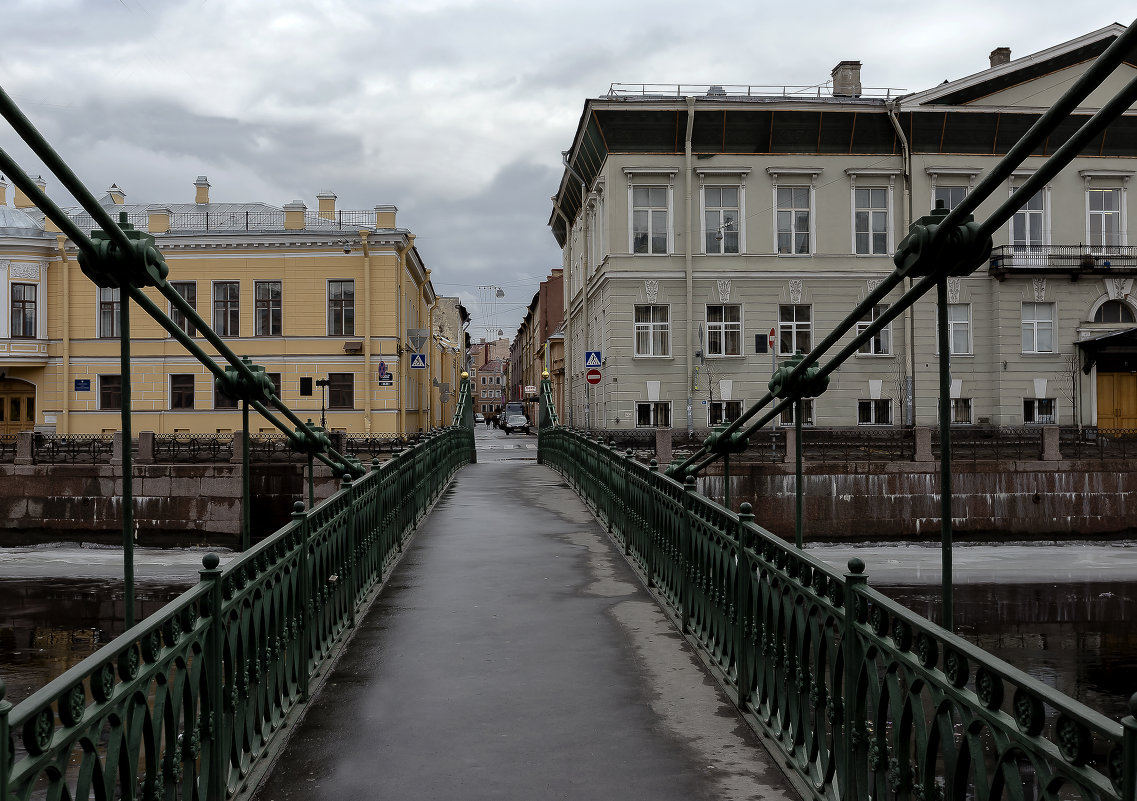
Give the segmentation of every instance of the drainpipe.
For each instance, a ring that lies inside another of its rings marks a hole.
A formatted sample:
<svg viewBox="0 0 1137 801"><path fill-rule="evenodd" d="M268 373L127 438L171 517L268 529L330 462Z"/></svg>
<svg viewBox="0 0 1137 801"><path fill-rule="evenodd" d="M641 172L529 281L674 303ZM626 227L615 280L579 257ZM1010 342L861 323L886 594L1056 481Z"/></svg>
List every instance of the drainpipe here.
<svg viewBox="0 0 1137 801"><path fill-rule="evenodd" d="M61 352L62 362L60 396L62 401L61 426L57 423L57 430L63 434L69 433L70 405L71 393L67 391L70 380L70 332L69 328L70 312L70 299L69 295L70 285L69 275L71 266L65 248L66 236L56 236L56 246L62 262L62 291L63 303Z"/></svg>
<svg viewBox="0 0 1137 801"><path fill-rule="evenodd" d="M687 122L684 147L685 157L685 225L683 234L685 239L686 303L686 329L687 429L689 437L693 432L693 393L692 389L694 362L693 277L692 230L692 141L695 101L693 96L685 97L687 108Z"/></svg>
<svg viewBox="0 0 1137 801"><path fill-rule="evenodd" d="M405 416L404 387L406 380L406 373L404 369L403 348L405 324L404 313L403 278L406 262L406 255L413 246L414 235L408 234L407 245L401 248L397 248L398 258L396 268L396 298L397 304L396 327L396 356L398 380L396 386L397 418L397 433L403 436L407 435Z"/></svg>
<svg viewBox="0 0 1137 801"><path fill-rule="evenodd" d="M900 142L902 150L903 184L903 214L902 235L906 235L913 219L911 184L911 153L908 142L900 124L898 115L900 104L900 99L887 103L888 115ZM915 358L914 351L913 306L903 312L905 348L905 423L910 426L915 424L914 393L914 372ZM904 277L903 282L904 293L908 292L912 287L911 277Z"/></svg>
<svg viewBox="0 0 1137 801"><path fill-rule="evenodd" d="M364 428L369 434L372 430L372 395L371 390L372 366L372 301L371 278L371 264L368 240L369 232L365 230L359 230L364 256L363 265L364 287L364 368L365 372L364 381Z"/></svg>
<svg viewBox="0 0 1137 801"><path fill-rule="evenodd" d="M435 359L436 345L434 331L434 315L438 304L437 297L428 310L428 330L429 334L427 342L428 354L427 386L428 400L428 430L434 428L435 424L433 412L434 408L434 398L433 394L434 384L437 377Z"/></svg>

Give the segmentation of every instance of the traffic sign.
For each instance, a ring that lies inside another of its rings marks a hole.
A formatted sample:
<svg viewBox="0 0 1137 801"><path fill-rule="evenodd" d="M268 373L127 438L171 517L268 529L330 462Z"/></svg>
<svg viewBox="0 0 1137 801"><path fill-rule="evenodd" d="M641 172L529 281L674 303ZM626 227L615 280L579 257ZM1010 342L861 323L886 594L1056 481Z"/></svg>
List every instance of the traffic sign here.
<svg viewBox="0 0 1137 801"><path fill-rule="evenodd" d="M600 369L589 369L586 374L586 379L589 384L597 384L601 381L602 375Z"/></svg>
<svg viewBox="0 0 1137 801"><path fill-rule="evenodd" d="M381 360L378 365L378 375L381 380L388 375L388 367L385 361Z"/></svg>
<svg viewBox="0 0 1137 801"><path fill-rule="evenodd" d="M768 335L768 346L772 349L775 344L775 329L771 328Z"/></svg>
<svg viewBox="0 0 1137 801"><path fill-rule="evenodd" d="M601 365L601 351L585 351L585 368L599 368Z"/></svg>
<svg viewBox="0 0 1137 801"><path fill-rule="evenodd" d="M410 368L415 369L425 369L427 365L426 360L426 354L422 353L410 353Z"/></svg>

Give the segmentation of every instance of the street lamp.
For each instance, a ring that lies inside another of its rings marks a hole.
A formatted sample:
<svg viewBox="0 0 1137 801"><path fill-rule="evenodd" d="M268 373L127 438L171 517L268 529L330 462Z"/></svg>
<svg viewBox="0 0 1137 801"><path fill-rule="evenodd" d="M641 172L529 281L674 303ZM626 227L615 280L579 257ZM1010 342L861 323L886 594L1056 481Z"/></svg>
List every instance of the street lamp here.
<svg viewBox="0 0 1137 801"><path fill-rule="evenodd" d="M327 389L330 383L329 378L324 378L315 380L315 384L320 387L322 391L321 398L321 428L326 430L326 418L325 414L326 406L326 397Z"/></svg>

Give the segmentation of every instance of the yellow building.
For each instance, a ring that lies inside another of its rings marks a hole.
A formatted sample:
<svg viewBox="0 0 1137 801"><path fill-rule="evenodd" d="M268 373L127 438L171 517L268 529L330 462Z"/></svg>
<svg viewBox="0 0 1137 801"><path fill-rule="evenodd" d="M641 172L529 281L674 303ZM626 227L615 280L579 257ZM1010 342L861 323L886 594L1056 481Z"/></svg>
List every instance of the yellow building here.
<svg viewBox="0 0 1137 801"><path fill-rule="evenodd" d="M129 205L122 190L113 185L101 202L112 214L153 235L170 268L168 280L239 356L248 356L274 377L281 399L303 417L319 420L323 411L329 429L360 433L412 433L449 422L442 389L456 387L463 360L461 337L454 334L455 303L442 310L411 231L396 226L396 206L378 206L368 211L337 211L333 193L321 192L315 212L298 200L279 208L259 203L213 203L208 180L203 175L194 182L194 203ZM6 185L0 180L0 288L6 297L0 316L0 396L4 409L1 434L28 428L74 434L114 431L120 426L119 290L97 288L80 272L76 248L17 190L9 206ZM211 374L156 322L137 309L131 309L132 399L136 431L207 433L240 429L240 414L237 402L215 391ZM187 332L194 328L153 289L146 292ZM68 212L82 229L94 228L91 218L79 209ZM276 430L259 419L253 429Z"/></svg>

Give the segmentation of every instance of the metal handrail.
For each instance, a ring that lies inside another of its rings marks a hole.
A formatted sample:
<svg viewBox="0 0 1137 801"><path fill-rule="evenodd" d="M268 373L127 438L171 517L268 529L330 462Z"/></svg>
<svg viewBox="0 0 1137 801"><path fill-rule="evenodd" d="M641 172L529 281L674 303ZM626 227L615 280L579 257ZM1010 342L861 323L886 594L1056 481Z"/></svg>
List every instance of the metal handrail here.
<svg viewBox="0 0 1137 801"><path fill-rule="evenodd" d="M792 99L828 97L852 99L846 96L834 94L832 82L808 85L692 84L656 84L612 82L605 96L612 99L637 97L648 98L660 98L705 97L718 100L753 99L767 99L771 98ZM908 94L907 89L862 87L855 97L888 100Z"/></svg>

